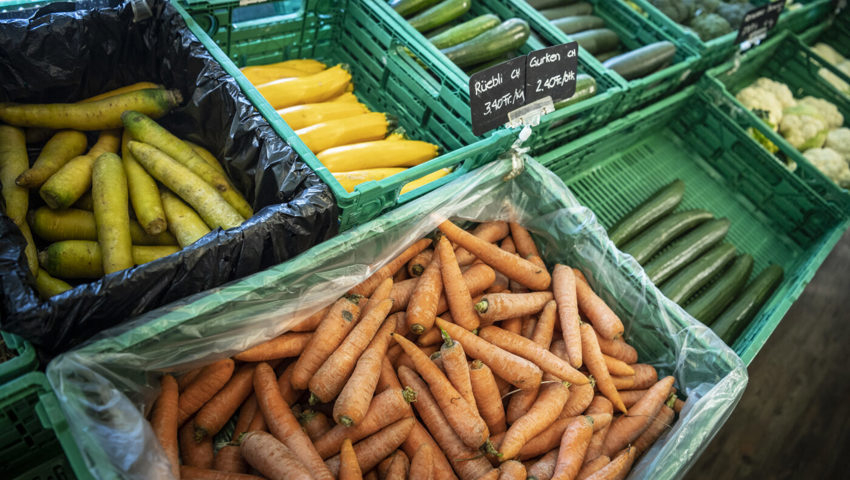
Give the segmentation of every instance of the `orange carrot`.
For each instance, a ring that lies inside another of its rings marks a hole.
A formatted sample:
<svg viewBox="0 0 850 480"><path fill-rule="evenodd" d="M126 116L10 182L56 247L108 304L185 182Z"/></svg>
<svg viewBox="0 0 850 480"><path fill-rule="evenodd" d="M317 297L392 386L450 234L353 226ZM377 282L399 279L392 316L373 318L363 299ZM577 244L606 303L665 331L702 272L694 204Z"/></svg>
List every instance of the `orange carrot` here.
<svg viewBox="0 0 850 480"><path fill-rule="evenodd" d="M171 466L172 473L179 479L179 458L177 413L178 409L178 384L172 375L164 375L161 380L161 391L151 413L151 425L157 439L162 447Z"/></svg>
<svg viewBox="0 0 850 480"><path fill-rule="evenodd" d="M582 275L576 274L575 284L578 307L582 313L599 333L605 338L611 340L622 336L624 331L624 327L620 319L611 309L591 288ZM578 269L573 269L574 273L578 272Z"/></svg>
<svg viewBox="0 0 850 480"><path fill-rule="evenodd" d="M529 232L522 226L515 222L510 222L511 238L512 236L518 254L522 257L526 258L532 255L539 257L540 254Z"/></svg>
<svg viewBox="0 0 850 480"><path fill-rule="evenodd" d="M385 461L389 460L386 469L383 475L383 480L406 480L408 475L410 464L408 457L401 451L398 450L391 454ZM381 477L381 465L385 462L383 462L378 466L379 478Z"/></svg>
<svg viewBox="0 0 850 480"><path fill-rule="evenodd" d="M535 317L531 315L524 317L522 319L521 335L526 338L531 338L537 321Z"/></svg>
<svg viewBox="0 0 850 480"><path fill-rule="evenodd" d="M665 404L661 408L656 416L640 436L634 441L633 445L636 449L636 455L640 455L651 447L654 442L669 428L671 428L675 415L674 410Z"/></svg>
<svg viewBox="0 0 850 480"><path fill-rule="evenodd" d="M398 256L390 261L361 283L349 290L349 294L355 294L363 296L370 296L380 283L385 279L391 277L410 260L426 248L431 244L431 240L426 238L418 241L409 247Z"/></svg>
<svg viewBox="0 0 850 480"><path fill-rule="evenodd" d="M304 433L290 408L281 395L273 369L266 363L259 363L255 369L254 382L254 388L261 410L271 432L277 439L281 440L304 465L315 478L331 480L333 477L314 447L308 436ZM257 468L246 455L246 460Z"/></svg>
<svg viewBox="0 0 850 480"><path fill-rule="evenodd" d="M552 280L554 296L558 306L558 313L562 334L565 342L570 363L574 368L580 368L582 365L581 336L579 328L579 318L576 291L576 281L572 268L557 263L552 274Z"/></svg>
<svg viewBox="0 0 850 480"><path fill-rule="evenodd" d="M534 331L530 337L532 341L547 349L550 347L553 336L556 313L556 305L554 301L550 301L546 305L540 315L539 321L535 325ZM538 394L538 388L533 387L516 393L511 395L508 405L506 417L509 423L512 423L521 416L525 414L534 402Z"/></svg>
<svg viewBox="0 0 850 480"><path fill-rule="evenodd" d="M311 332L315 330L318 325L327 314L332 305L328 305L289 328L289 332ZM288 315L284 321L288 321Z"/></svg>
<svg viewBox="0 0 850 480"><path fill-rule="evenodd" d="M680 413L686 402L682 400L677 398L674 404L673 409L677 414Z"/></svg>
<svg viewBox="0 0 850 480"><path fill-rule="evenodd" d="M582 343L583 360L588 369L596 380L596 384L601 393L607 397L617 409L625 413L627 410L622 401L608 371L597 342L596 336L590 324L582 323L580 327Z"/></svg>
<svg viewBox="0 0 850 480"><path fill-rule="evenodd" d="M467 362L466 355L461 344L451 338L446 332L444 335L445 342L440 346L440 352L444 370L451 383L458 391L465 400L473 407L476 415L479 415L472 389L469 368Z"/></svg>
<svg viewBox="0 0 850 480"><path fill-rule="evenodd" d="M256 413L252 419L246 431L268 431L268 427L267 427L263 413L259 408L258 404L258 409Z"/></svg>
<svg viewBox="0 0 850 480"><path fill-rule="evenodd" d="M499 480L526 480L526 467L521 462L514 460L508 460L500 465L499 469L500 473L498 477Z"/></svg>
<svg viewBox="0 0 850 480"><path fill-rule="evenodd" d="M314 442L316 450L322 458L328 458L339 453L341 444L345 438L350 438L352 442L356 442L372 434L406 416L412 415L411 409L405 398L401 389L388 389L374 396L363 420L353 427L346 427L340 424L334 426Z"/></svg>
<svg viewBox="0 0 850 480"><path fill-rule="evenodd" d="M365 304L363 303L360 304L361 308L360 317L361 319L365 318L369 311L376 307L383 300L389 298L392 288L394 284L392 278L387 278L381 282L369 298L365 300Z"/></svg>
<svg viewBox="0 0 850 480"><path fill-rule="evenodd" d="M216 454L214 461L214 469L220 471L238 473L243 473L247 471L247 466L241 455L239 446L229 445L221 448ZM238 418L231 439L236 441L241 434L249 431L249 427L252 420L258 412L259 406L256 399L256 396L252 394L242 405L240 409Z"/></svg>
<svg viewBox="0 0 850 480"><path fill-rule="evenodd" d="M628 472L635 457L635 447L628 447L620 452L605 466L588 477L586 480L612 480L624 477Z"/></svg>
<svg viewBox="0 0 850 480"><path fill-rule="evenodd" d="M340 470L338 476L339 480L362 480L363 476L358 462L357 457L350 439L346 438L343 442L340 451Z"/></svg>
<svg viewBox="0 0 850 480"><path fill-rule="evenodd" d="M186 465L180 465L179 474L178 478L182 480L263 480L263 477L241 473L231 472L225 472L217 470L202 468Z"/></svg>
<svg viewBox="0 0 850 480"><path fill-rule="evenodd" d="M314 441L329 431L331 427L331 425L326 415L320 411L308 410L304 410L298 417L299 422L311 441Z"/></svg>
<svg viewBox="0 0 850 480"><path fill-rule="evenodd" d="M618 391L626 390L634 388L635 384L635 379L634 375L630 376L611 376L611 379L614 386Z"/></svg>
<svg viewBox="0 0 850 480"><path fill-rule="evenodd" d="M609 457L601 454L605 438L610 428L610 424L593 433L587 450L585 456L585 464L593 461L600 456L608 459Z"/></svg>
<svg viewBox="0 0 850 480"><path fill-rule="evenodd" d="M393 331L398 334L405 336L409 333L411 333L407 327L406 314L405 312L397 312L386 317L392 320L395 327Z"/></svg>
<svg viewBox="0 0 850 480"><path fill-rule="evenodd" d="M588 384L584 385L571 385L570 390L570 397L564 407L564 408L558 418L564 418L578 415L585 411L591 403L594 397L594 384Z"/></svg>
<svg viewBox="0 0 850 480"><path fill-rule="evenodd" d="M278 378L278 388L282 397L287 404L288 405L293 405L300 395L300 391L294 389L291 382L291 378L295 367L295 363L292 363L287 366Z"/></svg>
<svg viewBox="0 0 850 480"><path fill-rule="evenodd" d="M368 471L364 476L363 475L364 480L379 480L377 473L375 469ZM403 269L399 271L404 271Z"/></svg>
<svg viewBox="0 0 850 480"><path fill-rule="evenodd" d="M471 295L477 295L482 293L495 281L496 273L493 269L482 263L471 265L463 274L463 279ZM417 278L395 283L389 296L394 300L392 313L405 310L408 306L410 297L411 297L419 279ZM448 311L448 304L444 292L441 291L437 305L437 315L440 315Z"/></svg>
<svg viewBox="0 0 850 480"><path fill-rule="evenodd" d="M449 221L445 221L438 227L446 237L462 246L481 259L495 269L503 273L510 279L514 280L527 287L534 290L545 290L550 286L551 278L547 271L528 261L517 257L488 242L482 240L464 231Z"/></svg>
<svg viewBox="0 0 850 480"><path fill-rule="evenodd" d="M240 406L251 393L253 386L254 365L242 365L224 387L202 407L195 416L194 423L196 442L209 435L214 437L229 420Z"/></svg>
<svg viewBox="0 0 850 480"><path fill-rule="evenodd" d="M527 359L535 362L543 371L550 373L558 378L574 384L584 384L590 382L586 376L572 367L565 361L553 354L547 349L523 337L494 326L488 326L480 329L479 336L483 339L503 349Z"/></svg>
<svg viewBox="0 0 850 480"><path fill-rule="evenodd" d="M510 232L509 228L506 222L500 221L493 221L479 224L476 228L471 231L471 234L485 241L492 243L501 240L507 236ZM454 251L460 266L469 265L476 261L477 257L461 246Z"/></svg>
<svg viewBox="0 0 850 480"><path fill-rule="evenodd" d="M397 421L374 434L354 444L354 450L356 454L361 471L369 471L400 446L411 430L415 421L411 416ZM334 475L338 474L340 465L340 456L335 456L330 458L325 462L328 468Z"/></svg>
<svg viewBox="0 0 850 480"><path fill-rule="evenodd" d="M528 388L540 384L542 377L542 371L535 364L528 360L502 349L462 328L458 325L443 321L439 317L436 321L436 325L444 329L456 340L463 344L467 355L486 363L492 372L518 388Z"/></svg>
<svg viewBox="0 0 850 480"><path fill-rule="evenodd" d="M343 297L336 301L318 327L296 362L291 379L292 386L299 391L307 389L311 378L343 340L356 323L359 316L360 308L358 307L359 297Z"/></svg>
<svg viewBox="0 0 850 480"><path fill-rule="evenodd" d="M442 343L442 333L438 327L432 327L426 331L421 334L416 340L417 345L421 347L436 345Z"/></svg>
<svg viewBox="0 0 850 480"><path fill-rule="evenodd" d="M536 461L527 471L527 478L530 480L550 480L554 472L559 450L557 448L551 450Z"/></svg>
<svg viewBox="0 0 850 480"><path fill-rule="evenodd" d="M389 358L385 355L381 363L381 367L377 385L376 386L376 392L380 393L387 389L392 388L400 390L403 389L398 379L393 366Z"/></svg>
<svg viewBox="0 0 850 480"><path fill-rule="evenodd" d="M484 444L489 436L489 432L486 424L478 414L475 406L469 404L451 383L448 379L418 347L407 339L394 334L393 339L401 345L405 352L411 359L417 371L428 384L430 390L453 429L468 447L477 448Z"/></svg>
<svg viewBox="0 0 850 480"><path fill-rule="evenodd" d="M638 358L637 352L632 346L628 344L621 338L617 338L613 340L606 339L596 332L598 342L600 346L600 350L605 354L618 359L628 364L633 364L637 362Z"/></svg>
<svg viewBox="0 0 850 480"><path fill-rule="evenodd" d="M507 319L502 321L501 325L504 330L511 332L520 336L522 332L522 325L523 317L514 317L516 318Z"/></svg>
<svg viewBox="0 0 850 480"><path fill-rule="evenodd" d="M437 306L443 287L440 265L440 256L435 254L433 258L424 270L419 278L413 293L408 302L406 313L406 319L409 330L415 334L420 334L433 326L437 311Z"/></svg>
<svg viewBox="0 0 850 480"><path fill-rule="evenodd" d="M667 398L675 380L671 375L655 383L643 397L629 410L628 414L619 417L613 421L603 444L603 454L610 456L637 439L640 435L649 425L651 421L658 413Z"/></svg>
<svg viewBox="0 0 850 480"><path fill-rule="evenodd" d="M402 282L403 281L411 278L406 268L400 268L392 277L394 283Z"/></svg>
<svg viewBox="0 0 850 480"><path fill-rule="evenodd" d="M526 442L519 451L518 456L519 460L527 460L541 455L558 446L565 429L577 416L557 419L534 437ZM610 414L604 413L596 413L588 416L594 419L593 427L594 431L601 430L611 423L612 419ZM490 440L495 444L503 440L503 436L497 435L493 435Z"/></svg>
<svg viewBox="0 0 850 480"><path fill-rule="evenodd" d="M183 392L197 377L203 369L203 367L198 367L187 372L179 377L178 382L178 391Z"/></svg>
<svg viewBox="0 0 850 480"><path fill-rule="evenodd" d="M486 294L474 307L480 318L482 324L491 324L495 322L512 318L535 314L539 313L547 303L553 299L553 294L549 291L542 292L520 293L504 293Z"/></svg>
<svg viewBox="0 0 850 480"><path fill-rule="evenodd" d="M403 365L415 370L415 366L410 356L403 352L398 358L394 366L398 369L398 366ZM432 345L434 346L421 347L421 351L430 358L434 353L439 351L439 345Z"/></svg>
<svg viewBox="0 0 850 480"><path fill-rule="evenodd" d="M257 431L249 431L240 439L240 447L242 455L250 465L262 474L270 479L287 479L308 480L312 478L311 473L318 475L319 471L311 471L308 466L304 464L294 451L269 433Z"/></svg>
<svg viewBox="0 0 850 480"><path fill-rule="evenodd" d="M516 255L517 253L515 243L512 236L508 236L504 238L500 245L501 249L511 254Z"/></svg>
<svg viewBox="0 0 850 480"><path fill-rule="evenodd" d="M635 370L634 378L634 382L630 389L648 389L658 381L657 371L651 365L638 363L630 365Z"/></svg>
<svg viewBox="0 0 850 480"><path fill-rule="evenodd" d="M559 452L553 479L554 480L574 479L582 466L584 457L593 432L593 419L588 416L575 418L566 428L561 439Z"/></svg>
<svg viewBox="0 0 850 480"><path fill-rule="evenodd" d="M479 320L473 308L470 292L464 280L452 248L447 238L441 236L437 244L436 251L440 260L440 267L446 299L454 322L468 330L475 330L479 324Z"/></svg>
<svg viewBox="0 0 850 480"><path fill-rule="evenodd" d="M195 442L194 435L194 430L191 424L187 424L179 430L179 439L180 455L184 464L201 468L211 469L213 466L214 458L212 437L206 437L201 443Z"/></svg>
<svg viewBox="0 0 850 480"><path fill-rule="evenodd" d="M410 480L431 480L433 468L433 456L432 447L427 443L421 445L411 459L410 466Z"/></svg>
<svg viewBox="0 0 850 480"><path fill-rule="evenodd" d="M589 414L600 413L607 413L613 415L613 404L606 397L599 395L595 395L585 411L585 413Z"/></svg>
<svg viewBox="0 0 850 480"><path fill-rule="evenodd" d="M494 280L491 284L485 291L487 293L497 293L504 292L508 290L510 285L510 280L503 273L499 272L495 272L494 276Z"/></svg>
<svg viewBox="0 0 850 480"><path fill-rule="evenodd" d="M557 418L569 396L569 383L555 381L542 386L537 399L528 412L513 423L507 431L499 448L503 461L515 458L526 443L543 431ZM546 378L550 381L554 378Z"/></svg>
<svg viewBox="0 0 850 480"><path fill-rule="evenodd" d="M229 381L234 369L234 364L233 360L228 358L216 362L203 368L194 381L179 395L178 404L179 413L178 416L178 424L182 425L210 399Z"/></svg>
<svg viewBox="0 0 850 480"><path fill-rule="evenodd" d="M398 370L399 377L403 384L416 393L416 400L413 404L428 431L439 445L454 469L462 480L476 480L494 469L489 462L479 453L477 449L466 446L447 421L441 409L423 380L411 369L401 366Z"/></svg>
<svg viewBox="0 0 850 480"><path fill-rule="evenodd" d="M479 360L475 360L469 364L470 381L475 401L479 412L487 425L491 435L501 433L506 430L505 413L499 390L494 376L488 366Z"/></svg>
<svg viewBox="0 0 850 480"><path fill-rule="evenodd" d="M385 353L391 338L390 335L395 328L395 320L392 316L386 319L367 348L357 361L355 368L346 382L334 404L333 417L336 422L348 426L354 425L362 421L367 412L377 386Z"/></svg>
<svg viewBox="0 0 850 480"><path fill-rule="evenodd" d="M273 339L258 345L234 356L233 359L245 362L254 362L267 361L280 358L296 357L302 352L312 336L311 332L305 333L285 333Z"/></svg>
<svg viewBox="0 0 850 480"><path fill-rule="evenodd" d="M407 271L410 277L417 277L423 274L427 266L431 263L434 256L434 249L425 249L412 258L407 264Z"/></svg>
<svg viewBox="0 0 850 480"><path fill-rule="evenodd" d="M576 480L585 479L601 469L610 462L609 457L605 456L598 456L591 460L585 462L581 469L576 476Z"/></svg>
<svg viewBox="0 0 850 480"><path fill-rule="evenodd" d="M602 356L607 368L609 372L612 376L628 376L635 375L635 371L634 368L622 361L613 357L606 355L603 352Z"/></svg>
<svg viewBox="0 0 850 480"><path fill-rule="evenodd" d="M425 428L417 421L407 438L402 445L402 448L409 457L416 458L419 449L426 445L429 447L431 460L431 478L434 480L458 480L448 460L443 452ZM411 465L411 475L418 475Z"/></svg>
<svg viewBox="0 0 850 480"><path fill-rule="evenodd" d="M647 389L636 390L632 389L630 390L624 390L620 392L621 399L623 400L624 404L627 408L630 408L649 390Z"/></svg>

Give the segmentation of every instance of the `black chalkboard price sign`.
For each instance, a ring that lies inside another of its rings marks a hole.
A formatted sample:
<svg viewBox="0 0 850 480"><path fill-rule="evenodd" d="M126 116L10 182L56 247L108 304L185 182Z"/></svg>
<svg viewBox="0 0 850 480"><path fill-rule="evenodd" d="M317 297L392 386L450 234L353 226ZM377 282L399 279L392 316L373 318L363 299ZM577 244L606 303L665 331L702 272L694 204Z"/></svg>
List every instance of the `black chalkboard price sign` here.
<svg viewBox="0 0 850 480"><path fill-rule="evenodd" d="M779 0L757 7L745 14L735 42L741 44L742 51L747 49L763 40L767 36L767 32L775 26L783 9L785 4L784 0Z"/></svg>
<svg viewBox="0 0 850 480"><path fill-rule="evenodd" d="M578 48L577 41L533 51L527 55L526 72L526 102L531 102L548 96L552 97L553 102L571 97L575 93L576 83Z"/></svg>
<svg viewBox="0 0 850 480"><path fill-rule="evenodd" d="M524 55L470 75L469 84L471 118L474 135L480 135L507 122L509 112L518 108L526 103L525 89L526 79L526 56Z"/></svg>

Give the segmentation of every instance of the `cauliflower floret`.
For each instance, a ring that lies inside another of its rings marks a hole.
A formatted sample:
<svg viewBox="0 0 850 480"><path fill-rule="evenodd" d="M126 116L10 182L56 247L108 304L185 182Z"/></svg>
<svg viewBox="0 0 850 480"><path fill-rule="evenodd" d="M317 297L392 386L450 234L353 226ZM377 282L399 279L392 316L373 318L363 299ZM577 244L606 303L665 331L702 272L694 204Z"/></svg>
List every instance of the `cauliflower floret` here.
<svg viewBox="0 0 850 480"><path fill-rule="evenodd" d="M837 184L843 188L850 188L850 166L845 162L840 153L828 148L815 148L807 150L803 153L804 157L811 162L814 166Z"/></svg>
<svg viewBox="0 0 850 480"><path fill-rule="evenodd" d="M764 90L772 92L780 102L782 105L783 109L794 106L796 102L788 86L784 83L778 82L766 77L759 77L754 84L754 85Z"/></svg>
<svg viewBox="0 0 850 480"><path fill-rule="evenodd" d="M795 148L800 151L804 151L809 149L822 147L824 143L829 128L825 120L820 116L818 112L799 105L791 108L784 111L782 120L780 126L780 131L784 138Z"/></svg>
<svg viewBox="0 0 850 480"><path fill-rule="evenodd" d="M845 94L850 94L850 85L831 71L825 68L820 68L817 73L825 80L836 88L836 89Z"/></svg>
<svg viewBox="0 0 850 480"><path fill-rule="evenodd" d="M810 107L816 110L826 123L828 128L837 128L843 126L843 116L835 105L825 100L817 98L811 96L807 96L797 102L797 106L803 106Z"/></svg>
<svg viewBox="0 0 850 480"><path fill-rule="evenodd" d="M695 17L691 22L689 26L700 38L703 41L708 41L717 38L726 34L732 32L732 28L727 20L720 16L714 13L709 13Z"/></svg>
<svg viewBox="0 0 850 480"><path fill-rule="evenodd" d="M828 132L825 143L825 147L833 150L841 154L845 160L850 165L850 128L839 128Z"/></svg>
<svg viewBox="0 0 850 480"><path fill-rule="evenodd" d="M772 91L767 90L751 85L738 92L736 99L741 102L743 106L755 112L774 127L780 125L783 115L783 107L781 102Z"/></svg>
<svg viewBox="0 0 850 480"><path fill-rule="evenodd" d="M836 65L847 60L838 52L833 48L825 43L819 42L811 49L816 53L822 57L827 61L832 64Z"/></svg>

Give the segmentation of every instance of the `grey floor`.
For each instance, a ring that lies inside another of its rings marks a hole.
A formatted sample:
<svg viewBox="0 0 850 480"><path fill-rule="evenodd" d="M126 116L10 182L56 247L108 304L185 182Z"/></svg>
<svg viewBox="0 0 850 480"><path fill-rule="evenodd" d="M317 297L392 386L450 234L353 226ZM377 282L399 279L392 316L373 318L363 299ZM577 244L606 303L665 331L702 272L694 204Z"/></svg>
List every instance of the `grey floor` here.
<svg viewBox="0 0 850 480"><path fill-rule="evenodd" d="M850 479L847 469L847 458L850 453L850 308L846 302L850 302L850 230L842 238L768 340L749 368L749 383L741 401L726 423L686 476L686 480L787 479Z"/></svg>

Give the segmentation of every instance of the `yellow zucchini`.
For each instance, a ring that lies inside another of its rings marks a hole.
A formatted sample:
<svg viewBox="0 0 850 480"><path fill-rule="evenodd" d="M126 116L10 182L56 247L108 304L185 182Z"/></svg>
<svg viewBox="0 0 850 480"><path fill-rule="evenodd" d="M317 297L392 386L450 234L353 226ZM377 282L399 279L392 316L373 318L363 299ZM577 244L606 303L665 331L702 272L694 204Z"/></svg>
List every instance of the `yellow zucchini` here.
<svg viewBox="0 0 850 480"><path fill-rule="evenodd" d="M259 85L257 89L275 109L279 109L299 104L320 102L334 97L344 92L350 81L351 75L341 64L318 73L303 77L283 79Z"/></svg>
<svg viewBox="0 0 850 480"><path fill-rule="evenodd" d="M336 119L345 118L370 112L364 105L358 102L321 102L319 103L314 103L291 106L277 111L290 127L294 130L296 130L323 122Z"/></svg>
<svg viewBox="0 0 850 480"><path fill-rule="evenodd" d="M317 60L307 58L305 59L293 59L272 64L271 65L296 69L309 73L317 73L326 69L327 69L327 65Z"/></svg>
<svg viewBox="0 0 850 480"><path fill-rule="evenodd" d="M341 172L374 168L395 167L409 167L417 165L436 157L439 152L439 146L422 141L410 140L382 140L346 145L325 150L318 154L317 158L332 172Z"/></svg>
<svg viewBox="0 0 850 480"><path fill-rule="evenodd" d="M119 130L103 130L97 141L87 154L78 156L69 161L43 183L39 191L40 195L49 206L54 209L67 208L79 199L88 190L91 185L92 169L97 157L104 153L114 153L118 151L121 139Z"/></svg>
<svg viewBox="0 0 850 480"><path fill-rule="evenodd" d="M26 188L18 186L15 182L18 177L28 169L29 161L26 146L25 132L21 129L0 124L0 190L5 208L4 212L19 228L27 243L25 253L31 273L35 276L39 274L37 252L26 217L29 206L29 193Z"/></svg>
<svg viewBox="0 0 850 480"><path fill-rule="evenodd" d="M222 174L226 175L226 173L222 166L218 160L210 151L203 147L199 145L184 139L183 142L186 144L198 155L217 171Z"/></svg>
<svg viewBox="0 0 850 480"><path fill-rule="evenodd" d="M351 91L347 91L339 95L330 99L324 101L324 103L350 102L359 102L359 100Z"/></svg>
<svg viewBox="0 0 850 480"><path fill-rule="evenodd" d="M16 183L20 186L28 188L38 188L52 175L71 159L84 153L87 146L87 137L81 132L70 130L64 130L58 132L50 138L44 146L32 167L23 173L16 179Z"/></svg>
<svg viewBox="0 0 850 480"><path fill-rule="evenodd" d="M294 131L312 152L318 153L330 148L355 143L383 139L391 129L391 125L395 120L383 113L368 113L351 117L324 122Z"/></svg>
<svg viewBox="0 0 850 480"><path fill-rule="evenodd" d="M368 181L377 181L402 172L407 168L376 168L374 169L368 169L345 172L334 172L333 175L347 192L353 192L356 186Z"/></svg>
<svg viewBox="0 0 850 480"><path fill-rule="evenodd" d="M421 187L426 184L443 177L447 175L451 172L451 168L443 168L419 178L404 185L400 191L400 195L407 193Z"/></svg>
<svg viewBox="0 0 850 480"><path fill-rule="evenodd" d="M170 230L176 238L181 247L185 247L193 243L211 231L209 228L194 210L169 191L163 190L161 193L161 199L167 216L168 226Z"/></svg>
<svg viewBox="0 0 850 480"><path fill-rule="evenodd" d="M126 175L130 200L138 221L146 232L151 235L156 235L166 231L166 219L162 204L159 197L159 190L156 182L136 160L126 145L132 138L129 131L125 129L122 136L122 159Z"/></svg>
<svg viewBox="0 0 850 480"><path fill-rule="evenodd" d="M164 86L151 82L143 81L145 82L139 82L114 89L77 102L78 103L89 103L122 94L147 89L164 89Z"/></svg>
<svg viewBox="0 0 850 480"><path fill-rule="evenodd" d="M297 78L312 75L313 73L286 67L270 65L264 65L260 66L255 66L243 67L241 70L243 74L255 86L260 85L278 80L290 78Z"/></svg>
<svg viewBox="0 0 850 480"><path fill-rule="evenodd" d="M127 178L121 158L113 153L104 153L97 158L93 166L92 179L92 192L95 222L97 227L98 241L101 248L104 273L108 274L133 267L132 244L129 222Z"/></svg>
<svg viewBox="0 0 850 480"><path fill-rule="evenodd" d="M72 288L72 286L63 280L52 277L48 272L41 268L38 268L39 273L36 278L36 288L41 298L45 300L52 296L57 295Z"/></svg>

